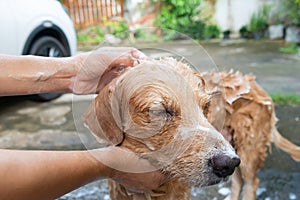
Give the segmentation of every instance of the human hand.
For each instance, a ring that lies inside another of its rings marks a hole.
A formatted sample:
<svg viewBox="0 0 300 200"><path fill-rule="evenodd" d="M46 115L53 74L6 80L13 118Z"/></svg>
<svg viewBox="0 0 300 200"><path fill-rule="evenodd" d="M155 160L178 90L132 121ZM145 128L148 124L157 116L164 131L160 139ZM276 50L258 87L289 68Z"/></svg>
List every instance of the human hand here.
<svg viewBox="0 0 300 200"><path fill-rule="evenodd" d="M114 170L112 174L111 179L112 179L125 187L129 190L139 193L148 192L156 189L164 183L165 177L162 173L162 172L157 171L138 173L133 173Z"/></svg>
<svg viewBox="0 0 300 200"><path fill-rule="evenodd" d="M127 188L136 192L141 192L153 190L158 188L166 179L166 175L159 171L152 165L146 160L139 157L134 153L128 150L118 147L114 146L90 151L94 158L95 158L107 167L107 171L108 177L112 179L121 184Z"/></svg>
<svg viewBox="0 0 300 200"><path fill-rule="evenodd" d="M75 94L91 94L98 93L103 88L114 78L120 74L125 68L129 67L133 67L139 64L139 60L142 60L147 58L143 53L136 49L131 47L102 47L95 51L80 54L74 57L77 67L77 73L75 77L72 78L73 82L70 87L71 91Z"/></svg>

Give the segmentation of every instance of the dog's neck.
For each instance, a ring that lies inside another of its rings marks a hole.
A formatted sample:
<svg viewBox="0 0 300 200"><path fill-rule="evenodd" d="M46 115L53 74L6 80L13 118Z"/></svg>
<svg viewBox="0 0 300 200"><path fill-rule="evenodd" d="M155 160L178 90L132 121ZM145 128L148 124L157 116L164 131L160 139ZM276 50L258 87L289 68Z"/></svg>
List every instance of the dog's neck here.
<svg viewBox="0 0 300 200"><path fill-rule="evenodd" d="M190 195L191 191L191 188L189 184L184 183L180 182L177 178L167 182L162 185L157 189L153 191L149 192L141 193L136 193L131 191L127 189L123 186L114 181L109 180L108 182L110 190L110 196L112 200L154 200L152 199L159 200L169 200L176 199L185 200L189 200L191 199Z"/></svg>

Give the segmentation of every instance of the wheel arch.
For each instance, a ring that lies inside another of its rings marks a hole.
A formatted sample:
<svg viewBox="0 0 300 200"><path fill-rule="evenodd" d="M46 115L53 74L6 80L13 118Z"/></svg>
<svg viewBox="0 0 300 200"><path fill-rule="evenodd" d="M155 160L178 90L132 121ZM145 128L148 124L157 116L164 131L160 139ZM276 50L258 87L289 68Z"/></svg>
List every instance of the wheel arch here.
<svg viewBox="0 0 300 200"><path fill-rule="evenodd" d="M71 54L70 46L67 38L63 31L56 25L51 22L47 21L46 21L44 22L33 30L29 36L24 46L22 54L25 55L29 54L29 52L31 48L33 43L39 38L43 36L51 36L55 38L61 42L66 49L69 57Z"/></svg>

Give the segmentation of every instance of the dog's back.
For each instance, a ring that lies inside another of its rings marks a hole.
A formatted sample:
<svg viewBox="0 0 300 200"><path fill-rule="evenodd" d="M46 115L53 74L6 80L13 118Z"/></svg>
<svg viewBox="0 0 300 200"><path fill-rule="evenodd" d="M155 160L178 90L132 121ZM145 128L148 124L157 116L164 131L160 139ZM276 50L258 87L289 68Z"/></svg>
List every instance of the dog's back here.
<svg viewBox="0 0 300 200"><path fill-rule="evenodd" d="M254 200L256 196L256 191L259 184L259 180L257 177L257 172L263 167L266 155L272 141L278 147L291 155L294 160L299 161L300 159L300 148L290 142L280 135L276 127L276 117L273 103L271 97L256 83L254 75L244 75L238 72L209 73L204 75L205 80L211 84L217 86L223 95L223 98L225 102L225 108L226 112L225 116L224 125L220 131L227 140L233 145L241 159L241 164L236 170L232 178L232 189L230 197L231 200L238 200L243 187L245 188L243 199L246 200ZM221 81L217 82L213 81L215 76L220 76ZM214 119L210 116L213 124Z"/></svg>

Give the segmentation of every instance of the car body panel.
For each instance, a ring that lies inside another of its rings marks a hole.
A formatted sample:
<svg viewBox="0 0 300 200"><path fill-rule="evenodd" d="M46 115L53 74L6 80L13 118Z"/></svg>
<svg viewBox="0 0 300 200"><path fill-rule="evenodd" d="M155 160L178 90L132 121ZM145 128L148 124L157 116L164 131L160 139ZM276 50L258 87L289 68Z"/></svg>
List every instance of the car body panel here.
<svg viewBox="0 0 300 200"><path fill-rule="evenodd" d="M17 30L15 20L15 14L10 11L13 10L13 5L11 1L0 1L0 23L1 27L0 36L0 53L15 54L17 54L18 44L18 38L16 30Z"/></svg>
<svg viewBox="0 0 300 200"><path fill-rule="evenodd" d="M26 53L24 50L27 42L29 38L34 38L33 34L37 34L37 30L42 28L46 29L50 29L55 26L55 27L60 29L64 34L68 43L70 51L70 55L74 55L76 52L76 36L72 21L59 2L55 0L4 0L0 0L0 23L2 27L7 27L9 28L0 32L0 53L3 53L19 55Z"/></svg>

